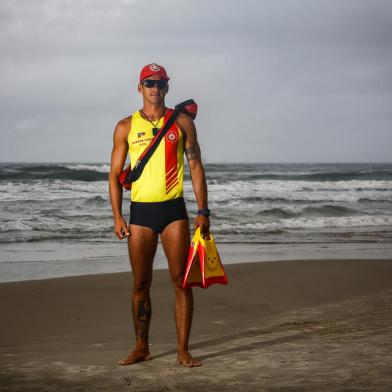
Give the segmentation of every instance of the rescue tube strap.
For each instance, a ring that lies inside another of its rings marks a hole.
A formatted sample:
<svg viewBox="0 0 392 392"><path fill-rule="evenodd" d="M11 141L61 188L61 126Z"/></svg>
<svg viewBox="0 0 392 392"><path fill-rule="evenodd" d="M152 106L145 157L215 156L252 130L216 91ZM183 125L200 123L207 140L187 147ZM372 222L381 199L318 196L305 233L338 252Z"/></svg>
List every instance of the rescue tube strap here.
<svg viewBox="0 0 392 392"><path fill-rule="evenodd" d="M124 188L129 189L131 183L139 179L145 166L157 148L162 139L171 127L176 119L179 113L184 113L188 115L193 119L196 117L197 111L197 105L193 99L189 99L175 106L174 110L172 110L166 122L158 132L147 147L140 156L132 170L130 165L120 174L119 179Z"/></svg>

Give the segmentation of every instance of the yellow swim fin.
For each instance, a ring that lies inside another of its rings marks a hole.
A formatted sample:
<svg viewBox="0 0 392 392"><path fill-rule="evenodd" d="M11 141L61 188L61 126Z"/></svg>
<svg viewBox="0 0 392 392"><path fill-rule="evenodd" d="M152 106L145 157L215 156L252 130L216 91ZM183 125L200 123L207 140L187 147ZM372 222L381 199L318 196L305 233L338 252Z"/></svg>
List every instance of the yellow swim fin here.
<svg viewBox="0 0 392 392"><path fill-rule="evenodd" d="M226 284L228 283L227 276L223 268L219 254L216 247L212 233L208 239L203 239L200 233L200 228L197 228L194 235L190 246L187 265L183 284L183 288L195 286L206 288L215 283Z"/></svg>

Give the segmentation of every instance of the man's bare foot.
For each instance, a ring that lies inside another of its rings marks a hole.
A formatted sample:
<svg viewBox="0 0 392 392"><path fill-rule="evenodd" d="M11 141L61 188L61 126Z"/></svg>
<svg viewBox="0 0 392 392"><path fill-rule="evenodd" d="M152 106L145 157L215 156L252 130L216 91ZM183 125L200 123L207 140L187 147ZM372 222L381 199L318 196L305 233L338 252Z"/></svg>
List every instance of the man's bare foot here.
<svg viewBox="0 0 392 392"><path fill-rule="evenodd" d="M182 351L184 352L179 352L177 356L177 363L183 366L188 367L197 367L202 365L201 361L197 360L192 357L188 351Z"/></svg>
<svg viewBox="0 0 392 392"><path fill-rule="evenodd" d="M118 361L117 364L123 366L134 364L139 362L151 360L152 358L151 354L147 351L142 351L134 350L134 351L130 353L127 357Z"/></svg>

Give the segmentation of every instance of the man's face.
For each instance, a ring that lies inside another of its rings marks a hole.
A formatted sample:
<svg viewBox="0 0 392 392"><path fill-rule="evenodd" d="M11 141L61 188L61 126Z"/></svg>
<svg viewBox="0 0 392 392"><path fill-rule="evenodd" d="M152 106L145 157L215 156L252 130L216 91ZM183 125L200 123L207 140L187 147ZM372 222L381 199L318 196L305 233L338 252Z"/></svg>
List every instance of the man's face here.
<svg viewBox="0 0 392 392"><path fill-rule="evenodd" d="M152 104L158 104L164 101L165 96L168 91L168 85L166 80L161 78L160 76L154 75L143 80L138 86L138 91L142 94L144 99L148 102Z"/></svg>

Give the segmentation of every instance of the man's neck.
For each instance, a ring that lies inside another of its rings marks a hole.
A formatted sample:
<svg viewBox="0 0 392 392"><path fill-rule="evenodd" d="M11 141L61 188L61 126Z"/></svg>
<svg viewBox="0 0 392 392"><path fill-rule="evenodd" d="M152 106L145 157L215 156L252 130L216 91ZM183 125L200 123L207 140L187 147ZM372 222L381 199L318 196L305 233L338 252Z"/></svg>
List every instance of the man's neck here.
<svg viewBox="0 0 392 392"><path fill-rule="evenodd" d="M165 114L166 108L164 103L159 103L161 104L156 105L145 103L144 104L142 110L143 114L145 114L148 118L148 119L153 121L158 120Z"/></svg>

